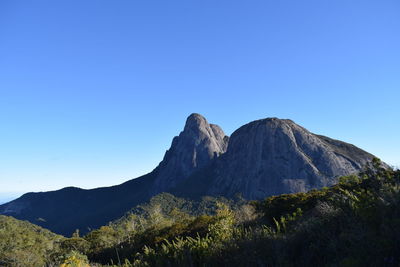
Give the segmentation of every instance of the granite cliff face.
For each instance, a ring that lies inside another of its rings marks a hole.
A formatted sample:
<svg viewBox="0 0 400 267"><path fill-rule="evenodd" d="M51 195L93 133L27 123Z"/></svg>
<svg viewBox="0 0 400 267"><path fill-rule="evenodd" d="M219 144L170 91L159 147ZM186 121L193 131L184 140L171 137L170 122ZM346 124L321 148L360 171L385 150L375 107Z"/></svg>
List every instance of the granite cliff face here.
<svg viewBox="0 0 400 267"><path fill-rule="evenodd" d="M355 173L361 170L374 156L350 144L313 134L290 120L271 118L255 121L241 127L228 138L219 126L208 123L206 119L198 114L193 114L188 117L183 131L173 141L160 164L151 173L115 186L85 190L72 187L50 192L36 193L28 193L15 200L0 206L0 214L10 215L45 227L57 233L69 235L77 229L84 233L120 217L134 206L147 201L153 196L162 192L170 192L177 195L195 198L207 195L217 195L231 197L240 192L246 199L260 199L272 195L304 191L334 184L339 176Z"/></svg>
<svg viewBox="0 0 400 267"><path fill-rule="evenodd" d="M173 139L171 147L166 153L162 161L157 168L157 177L152 188L152 193L158 193L167 191L172 188L191 175L195 171L206 166L213 159L226 152L229 138L218 125L213 124L209 124L205 118L199 114L194 113L188 117L183 131Z"/></svg>
<svg viewBox="0 0 400 267"><path fill-rule="evenodd" d="M236 193L240 193L247 199L261 199L267 196L285 193L304 192L313 188L319 188L334 184L339 176L348 175L360 171L374 156L350 144L313 134L290 120L283 120L275 118L269 118L252 122L243 126L234 132L230 138L227 151L207 173L210 177L210 183L203 194L232 196Z"/></svg>

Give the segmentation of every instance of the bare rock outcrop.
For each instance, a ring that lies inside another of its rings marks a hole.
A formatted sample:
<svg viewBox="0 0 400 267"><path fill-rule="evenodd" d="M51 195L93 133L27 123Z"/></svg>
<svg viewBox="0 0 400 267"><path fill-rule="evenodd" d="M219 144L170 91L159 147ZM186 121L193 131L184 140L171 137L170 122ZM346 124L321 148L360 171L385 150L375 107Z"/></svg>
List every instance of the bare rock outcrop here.
<svg viewBox="0 0 400 267"><path fill-rule="evenodd" d="M204 167L213 159L226 152L229 138L218 125L208 123L206 119L201 114L193 113L187 119L184 129L178 136L174 137L170 148L165 154L164 158L156 169L157 174L152 191L152 193L157 193L166 191L175 186L180 182L187 178L196 170Z"/></svg>
<svg viewBox="0 0 400 267"><path fill-rule="evenodd" d="M230 138L227 151L220 161L212 179L212 183L207 191L208 194L229 196L239 192L247 199L259 199L267 196L285 193L304 192L313 188L319 188L336 183L339 176L356 173L362 169L374 156L350 144L314 134L290 120L283 120L275 118L269 118L252 122L243 126L234 132Z"/></svg>

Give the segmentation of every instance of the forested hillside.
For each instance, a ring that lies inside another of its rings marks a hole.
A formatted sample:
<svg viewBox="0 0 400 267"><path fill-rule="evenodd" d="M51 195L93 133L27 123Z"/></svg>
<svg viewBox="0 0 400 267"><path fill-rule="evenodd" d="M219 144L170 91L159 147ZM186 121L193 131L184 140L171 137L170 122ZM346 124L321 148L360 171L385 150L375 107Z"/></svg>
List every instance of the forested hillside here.
<svg viewBox="0 0 400 267"><path fill-rule="evenodd" d="M2 266L30 266L27 262L35 263L31 266L215 266L398 266L400 262L400 205L400 172L381 167L379 160L374 160L374 164L358 175L342 177L337 185L304 193L288 194L270 197L262 201L247 202L239 197L233 200L206 197L199 201L190 201L167 194L162 194L155 197L148 203L136 207L120 219L80 237L78 231L72 238L65 238L51 233L36 226L7 217L1 217L0 246L0 261Z"/></svg>
<svg viewBox="0 0 400 267"><path fill-rule="evenodd" d="M11 217L4 216L0 215L0 266L41 266L50 261L50 255L53 251L58 250L57 245L64 237L55 234L38 226L32 224L28 222L17 220Z"/></svg>

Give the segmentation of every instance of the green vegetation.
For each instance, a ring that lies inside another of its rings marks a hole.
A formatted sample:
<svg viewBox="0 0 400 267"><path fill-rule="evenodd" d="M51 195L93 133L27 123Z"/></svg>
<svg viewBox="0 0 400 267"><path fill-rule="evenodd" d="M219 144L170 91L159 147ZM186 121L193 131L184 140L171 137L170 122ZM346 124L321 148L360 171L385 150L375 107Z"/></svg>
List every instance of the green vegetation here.
<svg viewBox="0 0 400 267"><path fill-rule="evenodd" d="M400 171L390 170L382 168L379 161L375 160L373 165L357 176L342 177L337 185L305 193L289 194L270 197L262 201L247 202L239 198L231 200L206 197L199 201L188 201L166 193L155 197L148 203L137 207L120 219L93 231L82 237L77 232L70 238L61 237L39 227L4 216L0 217L0 266L7 266L209 266L399 266L400 258Z"/></svg>
<svg viewBox="0 0 400 267"><path fill-rule="evenodd" d="M52 233L49 231L25 221L20 221L10 217L0 215L0 266L41 266L48 262L52 251L57 250L56 245L62 238L62 237Z"/></svg>

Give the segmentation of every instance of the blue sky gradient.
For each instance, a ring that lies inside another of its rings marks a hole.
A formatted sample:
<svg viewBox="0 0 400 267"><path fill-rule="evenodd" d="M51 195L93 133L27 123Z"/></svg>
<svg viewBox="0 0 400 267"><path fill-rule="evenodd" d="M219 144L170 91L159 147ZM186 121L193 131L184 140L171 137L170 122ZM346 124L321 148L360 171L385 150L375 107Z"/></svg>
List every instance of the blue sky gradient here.
<svg viewBox="0 0 400 267"><path fill-rule="evenodd" d="M87 188L116 184L149 172L158 164L173 138L182 130L186 117L193 112L201 113L211 122L220 125L229 135L240 126L252 120L268 117L290 118L313 132L352 143L376 155L392 165L400 166L400 106L400 1L340 1L214 1L146 1L73 0L65 1L44 0L32 1L2 0L0 7L0 193L50 190L72 185Z"/></svg>

